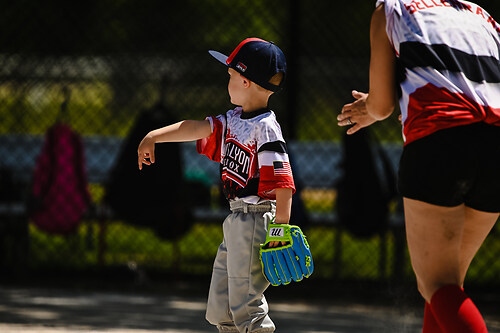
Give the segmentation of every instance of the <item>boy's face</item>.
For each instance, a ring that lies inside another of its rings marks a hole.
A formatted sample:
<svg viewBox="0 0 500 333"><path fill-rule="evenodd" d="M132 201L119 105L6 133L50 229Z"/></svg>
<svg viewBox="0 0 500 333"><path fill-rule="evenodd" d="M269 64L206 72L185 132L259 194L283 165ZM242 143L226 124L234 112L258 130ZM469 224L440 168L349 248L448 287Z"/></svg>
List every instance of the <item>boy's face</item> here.
<svg viewBox="0 0 500 333"><path fill-rule="evenodd" d="M230 77L228 85L228 91L230 98L231 103L235 105L239 106L243 105L245 100L246 94L245 81L249 81L239 73L232 68L228 68L228 73Z"/></svg>

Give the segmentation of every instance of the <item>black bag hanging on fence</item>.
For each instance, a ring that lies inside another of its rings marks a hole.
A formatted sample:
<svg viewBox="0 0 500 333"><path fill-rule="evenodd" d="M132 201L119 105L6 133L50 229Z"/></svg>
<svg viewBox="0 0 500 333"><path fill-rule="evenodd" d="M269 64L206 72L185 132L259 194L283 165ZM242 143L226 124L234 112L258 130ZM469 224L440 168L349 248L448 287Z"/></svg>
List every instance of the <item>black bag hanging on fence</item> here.
<svg viewBox="0 0 500 333"><path fill-rule="evenodd" d="M389 203L397 195L396 182L396 175L393 167L386 153L380 145L375 141L368 128L364 128L351 135L345 134L343 140L343 158L341 166L343 175L337 187L338 188L336 203L339 221L344 228L356 237L370 237L385 230L388 225Z"/></svg>
<svg viewBox="0 0 500 333"><path fill-rule="evenodd" d="M110 174L106 187L105 203L109 205L116 217L132 224L151 228L157 235L166 240L176 240L189 230L192 224L192 219L186 194L186 185L183 179L180 148L179 143L165 143L157 144L155 148L156 163L139 170L137 164L137 148L142 138L152 129L171 124L173 120L169 115L167 110L161 103L152 108L142 111L124 142Z"/></svg>

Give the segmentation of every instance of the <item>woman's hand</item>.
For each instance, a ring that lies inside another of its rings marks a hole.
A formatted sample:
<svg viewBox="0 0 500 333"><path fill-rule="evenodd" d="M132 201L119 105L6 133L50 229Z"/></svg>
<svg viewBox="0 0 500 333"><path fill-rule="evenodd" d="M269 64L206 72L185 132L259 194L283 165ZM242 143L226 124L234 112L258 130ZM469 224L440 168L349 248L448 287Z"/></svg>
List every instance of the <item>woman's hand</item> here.
<svg viewBox="0 0 500 333"><path fill-rule="evenodd" d="M362 128L366 127L372 124L377 120L367 112L366 103L367 97L368 99L368 94L360 92L353 90L352 93L353 97L357 100L352 103L343 106L341 114L339 114L337 118L339 126L353 126L347 130L347 134L353 134Z"/></svg>

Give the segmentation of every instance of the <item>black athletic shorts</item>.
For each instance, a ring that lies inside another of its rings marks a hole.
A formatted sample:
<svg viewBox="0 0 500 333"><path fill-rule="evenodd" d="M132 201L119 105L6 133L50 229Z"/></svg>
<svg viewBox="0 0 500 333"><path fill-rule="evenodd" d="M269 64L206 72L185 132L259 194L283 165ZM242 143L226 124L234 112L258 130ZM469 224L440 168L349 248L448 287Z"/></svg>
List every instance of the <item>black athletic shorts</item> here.
<svg viewBox="0 0 500 333"><path fill-rule="evenodd" d="M439 131L410 143L404 147L400 162L398 184L400 194L404 197L442 206L453 207L462 204L477 210L488 212L500 212L500 126L495 126L484 123L469 124Z"/></svg>

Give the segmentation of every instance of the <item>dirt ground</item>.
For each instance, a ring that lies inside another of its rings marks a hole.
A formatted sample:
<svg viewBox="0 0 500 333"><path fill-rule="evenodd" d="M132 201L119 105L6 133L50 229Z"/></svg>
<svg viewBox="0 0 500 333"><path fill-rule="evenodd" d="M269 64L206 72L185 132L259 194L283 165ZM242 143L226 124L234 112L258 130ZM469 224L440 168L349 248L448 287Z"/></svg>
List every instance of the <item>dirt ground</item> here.
<svg viewBox="0 0 500 333"><path fill-rule="evenodd" d="M42 333L107 332L138 333L143 332L191 333L214 332L218 331L204 320L206 293L203 286L195 290L187 289L177 284L166 291L94 290L53 286L44 288L36 287L0 286L0 332L8 333L13 332ZM270 314L277 327L276 332L296 333L376 333L389 332L414 333L421 332L422 309L419 302L413 302L413 296L402 297L388 294L387 299L378 301L372 297L345 297L346 293L336 298L335 290L319 295L328 297L307 297L307 290L302 293L295 293L297 287L290 287L288 295L286 289L281 289L277 292L270 291L266 294L270 305ZM492 297L481 302L484 306L484 313L490 333L500 332L500 308ZM358 289L351 292L359 296L362 290Z"/></svg>

